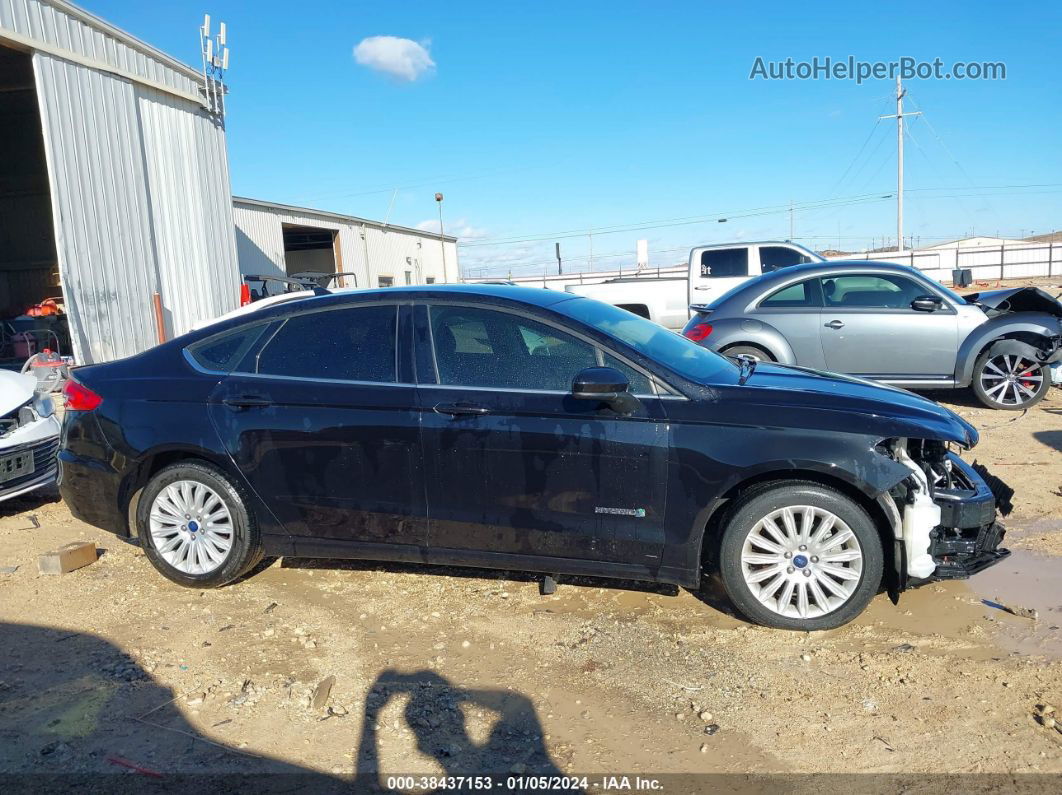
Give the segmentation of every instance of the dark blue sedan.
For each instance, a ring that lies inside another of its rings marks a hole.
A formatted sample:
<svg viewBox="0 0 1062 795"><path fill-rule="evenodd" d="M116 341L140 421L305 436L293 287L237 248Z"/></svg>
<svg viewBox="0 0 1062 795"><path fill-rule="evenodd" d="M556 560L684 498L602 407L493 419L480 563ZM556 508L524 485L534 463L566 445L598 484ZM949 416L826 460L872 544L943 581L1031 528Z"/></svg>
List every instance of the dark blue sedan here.
<svg viewBox="0 0 1062 795"><path fill-rule="evenodd" d="M163 576L197 589L231 583L266 555L377 559L628 578L699 587L705 567L719 575L736 607L749 619L772 626L805 630L835 627L855 617L882 587L896 595L911 582L966 576L1005 557L995 498L983 478L948 448L976 444L977 432L959 417L926 398L857 379L748 360L732 361L626 311L566 293L501 286L450 286L316 294L240 313L125 360L76 369L69 385L60 463L62 496L79 519L137 540Z"/></svg>

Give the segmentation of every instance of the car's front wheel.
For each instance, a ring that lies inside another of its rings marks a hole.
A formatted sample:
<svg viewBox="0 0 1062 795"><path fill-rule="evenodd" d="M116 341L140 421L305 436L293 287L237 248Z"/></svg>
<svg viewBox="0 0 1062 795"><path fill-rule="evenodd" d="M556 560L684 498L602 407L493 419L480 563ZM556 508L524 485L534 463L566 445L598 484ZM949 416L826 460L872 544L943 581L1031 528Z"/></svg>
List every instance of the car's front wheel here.
<svg viewBox="0 0 1062 795"><path fill-rule="evenodd" d="M975 364L972 388L977 398L990 409L1021 410L1029 408L1042 400L1050 386L1050 372L1036 361L1016 353L995 353L987 351L980 356Z"/></svg>
<svg viewBox="0 0 1062 795"><path fill-rule="evenodd" d="M720 575L730 600L746 618L768 627L808 631L836 628L858 616L877 592L882 577L883 553L878 531L865 509L833 488L809 482L782 482L756 487L737 499L724 518L719 557Z"/></svg>
<svg viewBox="0 0 1062 795"><path fill-rule="evenodd" d="M258 563L262 556L262 546L253 515L249 512L243 492L220 470L208 464L196 461L171 465L156 473L145 487L137 504L137 524L138 536L147 558L165 577L188 587L216 587L232 581Z"/></svg>

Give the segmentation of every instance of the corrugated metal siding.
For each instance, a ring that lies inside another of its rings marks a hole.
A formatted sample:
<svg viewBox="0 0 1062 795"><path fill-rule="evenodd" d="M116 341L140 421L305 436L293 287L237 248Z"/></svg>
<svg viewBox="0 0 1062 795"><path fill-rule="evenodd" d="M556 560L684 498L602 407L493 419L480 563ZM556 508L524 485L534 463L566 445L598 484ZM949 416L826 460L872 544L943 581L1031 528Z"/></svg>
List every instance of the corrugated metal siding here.
<svg viewBox="0 0 1062 795"><path fill-rule="evenodd" d="M133 355L158 342L152 295L160 291L168 335L184 333L198 320L214 317L238 306L239 281L224 135L204 112L190 102L37 51L33 60L46 149L58 257L77 361L85 364Z"/></svg>
<svg viewBox="0 0 1062 795"><path fill-rule="evenodd" d="M75 356L80 363L104 361L132 354L153 344L156 336L150 297L157 279L135 90L129 82L37 52L33 58L43 128L56 233L56 243Z"/></svg>
<svg viewBox="0 0 1062 795"><path fill-rule="evenodd" d="M136 89L148 181L148 190L163 304L169 337L184 333L202 318L215 317L238 307L240 281L236 255L230 188L224 133L205 113L196 110L183 100L139 85Z"/></svg>
<svg viewBox="0 0 1062 795"><path fill-rule="evenodd" d="M239 266L241 274L284 275L284 248L281 221L274 213L241 206L237 202L233 208Z"/></svg>
<svg viewBox="0 0 1062 795"><path fill-rule="evenodd" d="M199 93L200 81L193 70L97 19L90 14L67 3L54 0L0 0L0 27L20 36L111 66L115 69L137 75L194 96Z"/></svg>
<svg viewBox="0 0 1062 795"><path fill-rule="evenodd" d="M384 229L379 226L354 220L347 222L309 212L301 213L288 208L243 204L238 200L233 203L241 273L247 274L267 274L284 275L283 223L338 230L343 270L356 273L359 287L377 287L380 275L393 276L395 286L405 284L405 270L413 271L413 284L423 284L429 276L443 284L442 253L438 237L393 227ZM447 273L451 282L457 281L457 247L453 241L446 240Z"/></svg>

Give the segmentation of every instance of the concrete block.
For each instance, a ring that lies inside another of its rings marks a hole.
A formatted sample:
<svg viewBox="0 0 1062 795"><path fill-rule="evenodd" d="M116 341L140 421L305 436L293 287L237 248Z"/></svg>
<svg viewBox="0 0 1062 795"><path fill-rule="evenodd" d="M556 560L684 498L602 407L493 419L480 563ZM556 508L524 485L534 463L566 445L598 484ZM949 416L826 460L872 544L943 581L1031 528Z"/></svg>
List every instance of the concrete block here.
<svg viewBox="0 0 1062 795"><path fill-rule="evenodd" d="M77 541L66 544L54 550L39 556L39 569L41 574L54 575L61 575L83 567L95 562L99 556L94 542Z"/></svg>

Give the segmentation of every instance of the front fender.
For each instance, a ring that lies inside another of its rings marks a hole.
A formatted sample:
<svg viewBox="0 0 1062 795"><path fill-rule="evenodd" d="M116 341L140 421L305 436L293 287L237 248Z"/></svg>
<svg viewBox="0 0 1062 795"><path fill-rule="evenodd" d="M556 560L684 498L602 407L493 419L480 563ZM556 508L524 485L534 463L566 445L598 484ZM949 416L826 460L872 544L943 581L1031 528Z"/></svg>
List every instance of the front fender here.
<svg viewBox="0 0 1062 795"><path fill-rule="evenodd" d="M737 318L729 318L714 322L708 318L713 327L712 333L705 342L712 349L718 351L735 344L753 344L766 350L779 364L797 364L795 353L785 337L775 328L759 319Z"/></svg>
<svg viewBox="0 0 1062 795"><path fill-rule="evenodd" d="M699 570L702 542L709 520L728 497L746 484L772 479L812 479L857 491L868 500L888 499L888 490L910 475L909 469L875 449L881 437L862 433L824 433L819 429L785 429L764 425L722 423L674 425L671 439L671 461L668 484L666 539L662 566L678 577L692 577Z"/></svg>
<svg viewBox="0 0 1062 795"><path fill-rule="evenodd" d="M972 381L974 366L979 355L993 342L1005 337L1013 337L1017 335L1048 338L1058 337L1062 330L1058 318L1049 313L1028 313L1002 315L976 327L962 343L957 356L955 378L957 386L969 386Z"/></svg>

